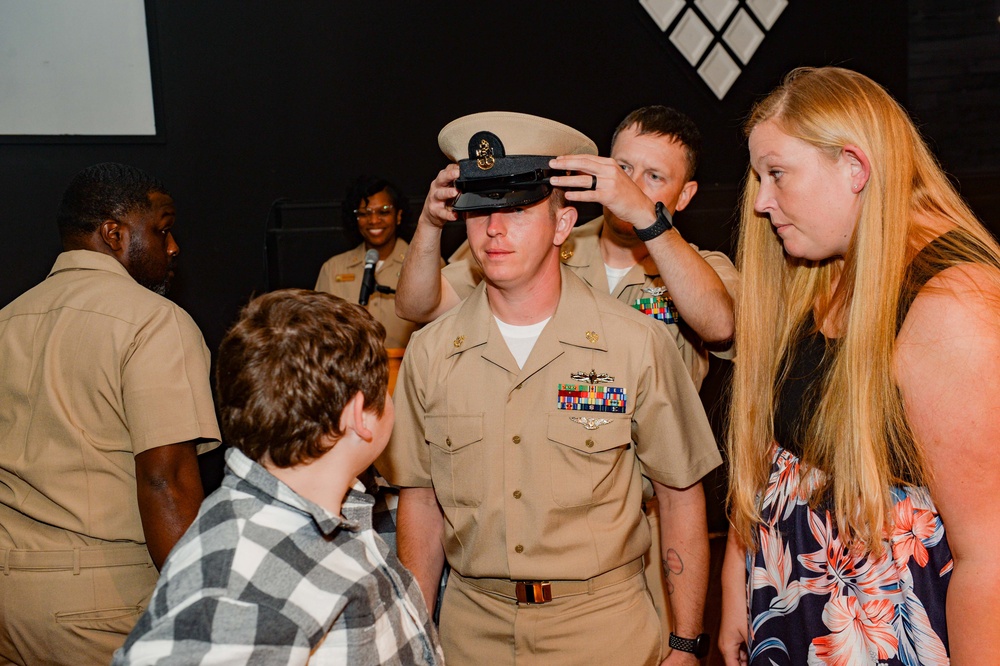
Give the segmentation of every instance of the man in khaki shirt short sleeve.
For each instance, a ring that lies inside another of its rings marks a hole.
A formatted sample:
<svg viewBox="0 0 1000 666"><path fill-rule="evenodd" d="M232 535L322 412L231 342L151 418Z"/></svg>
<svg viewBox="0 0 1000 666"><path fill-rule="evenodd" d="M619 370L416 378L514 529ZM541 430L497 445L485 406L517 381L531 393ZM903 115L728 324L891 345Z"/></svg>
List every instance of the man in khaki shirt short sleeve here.
<svg viewBox="0 0 1000 666"><path fill-rule="evenodd" d="M445 558L452 568L441 610L441 636L449 664L657 664L667 648L642 572L642 557L650 547L650 532L642 511L642 476L652 479L663 514L662 545L677 552L686 564L683 573L672 578L675 633L693 642L699 634L709 565L702 476L722 462L701 404L676 346L665 327L589 286L560 264L560 249L577 219L549 164L553 155L596 154L594 143L573 129L543 118L500 112L461 117L442 130L438 144L457 164L442 170L429 193L424 212L439 216L464 215L471 251L486 278L463 304L413 336L396 390L397 426L378 467L390 482L403 488L398 513L399 558L414 572L431 607ZM695 654L674 649L663 663L697 664ZM591 175L563 176L562 186L586 187Z"/></svg>
<svg viewBox="0 0 1000 666"><path fill-rule="evenodd" d="M209 383L210 356L198 327L183 310L162 296L170 284L179 250L172 233L175 216L174 202L159 182L134 167L107 163L89 167L75 176L64 195L57 219L64 248L47 279L0 310L0 600L0 662L20 664L107 664L147 605L163 560L195 516L203 496L196 454L218 445L220 439Z"/></svg>
<svg viewBox="0 0 1000 666"><path fill-rule="evenodd" d="M700 250L686 241L677 226L644 242L634 229L647 227L656 215L655 204L661 204L669 216L686 209L699 190L695 176L702 146L701 132L689 116L673 108L653 104L633 110L620 122L612 137L609 158L583 154L559 158L551 165L578 170L577 175L591 175L594 189L569 191L568 199L601 203L604 215L574 228L560 252L561 262L592 287L662 322L676 343L694 384L699 390L709 368L709 353L727 359L733 358L730 343L734 330L733 302L740 278L730 259L722 252ZM465 299L483 277L465 242L451 257L449 265L438 271L441 225L455 217L429 215L425 206L399 280L396 310L402 316L418 322L430 321ZM671 553L663 558L656 537L646 559L646 577L666 634L671 631L666 574L684 567ZM658 505L647 486L646 510L654 536L659 530ZM432 189L431 196L453 196L446 187ZM654 564L666 560L662 568Z"/></svg>
<svg viewBox="0 0 1000 666"><path fill-rule="evenodd" d="M660 203L670 218L687 207L699 189L695 176L702 144L701 132L690 118L674 108L655 105L638 108L622 120L613 134L609 159L593 155L563 156L551 164L594 177L595 188L569 192L569 200L595 202L603 205L603 215L575 228L560 250L561 261L588 284L663 322L673 336L696 386L700 388L708 370L708 352L723 358L731 358L730 341L733 335L733 300L740 278L730 259L722 252L700 250L687 242L676 225L646 242L636 234L635 227L647 227L656 215L655 204ZM402 316L416 322L429 322L465 299L483 278L465 243L453 254L447 267L438 271L441 227L450 217L439 220L423 214L418 221L409 258L400 274L396 310Z"/></svg>

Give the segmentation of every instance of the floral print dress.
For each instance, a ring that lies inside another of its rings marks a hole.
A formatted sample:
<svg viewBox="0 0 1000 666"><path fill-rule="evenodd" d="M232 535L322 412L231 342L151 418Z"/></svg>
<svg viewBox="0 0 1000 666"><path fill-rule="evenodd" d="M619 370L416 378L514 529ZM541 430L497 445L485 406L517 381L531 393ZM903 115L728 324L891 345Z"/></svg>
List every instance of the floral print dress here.
<svg viewBox="0 0 1000 666"><path fill-rule="evenodd" d="M895 528L880 559L850 553L841 542L829 509L812 510L806 502L806 489L818 480L817 472L800 480L798 458L780 447L775 447L772 472L764 499L765 522L759 526L760 547L756 553L748 553L748 600L750 612L750 663L756 665L828 664L833 666L888 665L933 665L949 663L944 608L952 561L941 521L925 489L895 489Z"/></svg>
<svg viewBox="0 0 1000 666"><path fill-rule="evenodd" d="M883 555L877 559L863 553L852 553L841 542L832 512L825 505L810 509L807 499L822 480L822 472L813 468L800 475L799 438L794 426L803 420L793 415L809 414L814 402L812 391L824 373L826 340L819 332L800 340L779 399L776 422L776 438L787 446L774 445L771 474L763 496L763 522L758 527L760 549L747 555L750 663L755 666L809 665L857 666L866 665L936 665L949 663L945 611L945 598L952 568L952 558L942 523L926 489L910 487L894 489L894 531L885 538Z"/></svg>

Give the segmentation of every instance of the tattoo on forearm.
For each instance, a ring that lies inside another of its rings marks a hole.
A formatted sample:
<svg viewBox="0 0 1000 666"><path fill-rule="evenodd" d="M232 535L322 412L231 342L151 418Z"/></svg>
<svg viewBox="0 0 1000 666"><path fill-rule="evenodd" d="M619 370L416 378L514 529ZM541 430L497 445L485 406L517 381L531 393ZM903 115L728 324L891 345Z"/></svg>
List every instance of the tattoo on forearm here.
<svg viewBox="0 0 1000 666"><path fill-rule="evenodd" d="M662 564L665 577L668 594L672 595L674 591L674 586L672 576L676 577L683 573L684 569L684 563L678 552L674 548L669 548L666 552Z"/></svg>

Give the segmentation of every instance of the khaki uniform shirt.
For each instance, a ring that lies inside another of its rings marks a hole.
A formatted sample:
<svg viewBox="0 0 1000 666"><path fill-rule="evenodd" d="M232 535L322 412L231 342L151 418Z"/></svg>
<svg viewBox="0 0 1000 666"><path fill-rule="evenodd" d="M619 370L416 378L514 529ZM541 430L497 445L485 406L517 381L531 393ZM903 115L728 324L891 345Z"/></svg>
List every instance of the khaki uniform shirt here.
<svg viewBox="0 0 1000 666"><path fill-rule="evenodd" d="M592 287L603 293L610 293L607 275L599 244L604 218L599 217L574 229L561 249L561 261ZM636 265L622 278L611 295L626 305L632 306L639 298L648 299L652 295L645 290L665 287L652 257L647 256L643 262ZM708 371L708 353L698 336L686 326L664 322L674 339L695 386L699 389ZM451 262L441 273L461 298L465 298L482 279L478 266L465 243L451 258ZM719 276L730 295L735 297L739 282L739 275L731 261L724 253L698 250L700 254ZM713 352L717 357L732 358L731 349L723 352ZM672 305L667 293L661 297Z"/></svg>
<svg viewBox="0 0 1000 666"><path fill-rule="evenodd" d="M377 467L391 484L406 487L433 487L445 514L444 546L449 564L463 576L520 579L588 579L639 558L650 548L650 531L642 510L642 474L672 487L688 487L722 462L701 403L665 327L589 287L566 268L561 269L562 294L556 312L542 332L523 368L519 369L496 325L483 283L463 303L416 334L404 358L395 396L396 422L390 442ZM573 379L572 374L593 372L609 380L593 385L625 392L619 412L560 409L560 385L588 385L588 379ZM595 419L591 429L573 419Z"/></svg>
<svg viewBox="0 0 1000 666"><path fill-rule="evenodd" d="M78 250L60 254L48 278L0 311L0 546L33 549L98 545L106 541L145 542L137 504L134 456L156 447L203 438L211 441L199 447L202 451L216 447L220 439L209 381L210 355L197 326L182 308L136 283L116 259L97 252Z"/></svg>
<svg viewBox="0 0 1000 666"><path fill-rule="evenodd" d="M329 293L354 303L359 301L361 285L364 269L365 245L363 244L347 252L334 256L323 264L318 277L315 290ZM418 325L398 317L395 313L395 294L384 294L377 292L370 297L367 309L386 329L385 348L405 348L413 332L417 329ZM394 289L396 288L408 245L403 239L397 238L392 255L377 266L375 276L379 284Z"/></svg>

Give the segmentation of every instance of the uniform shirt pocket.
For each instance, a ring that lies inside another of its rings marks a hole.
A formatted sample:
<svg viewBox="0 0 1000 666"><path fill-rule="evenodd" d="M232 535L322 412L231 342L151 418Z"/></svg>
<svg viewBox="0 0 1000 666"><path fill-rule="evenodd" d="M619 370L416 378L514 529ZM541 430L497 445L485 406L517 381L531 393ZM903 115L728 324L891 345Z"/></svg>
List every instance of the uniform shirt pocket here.
<svg viewBox="0 0 1000 666"><path fill-rule="evenodd" d="M554 502L562 507L575 507L593 504L605 498L617 484L626 489L633 466L631 451L631 420L629 416L601 413L559 411L548 415L547 436L550 444L549 451L551 490ZM570 419L575 417L607 420L590 431L582 424Z"/></svg>
<svg viewBox="0 0 1000 666"><path fill-rule="evenodd" d="M443 507L478 507L481 502L485 480L484 469L483 414L467 415L426 415L425 420L425 437L429 445L432 481L438 500Z"/></svg>

